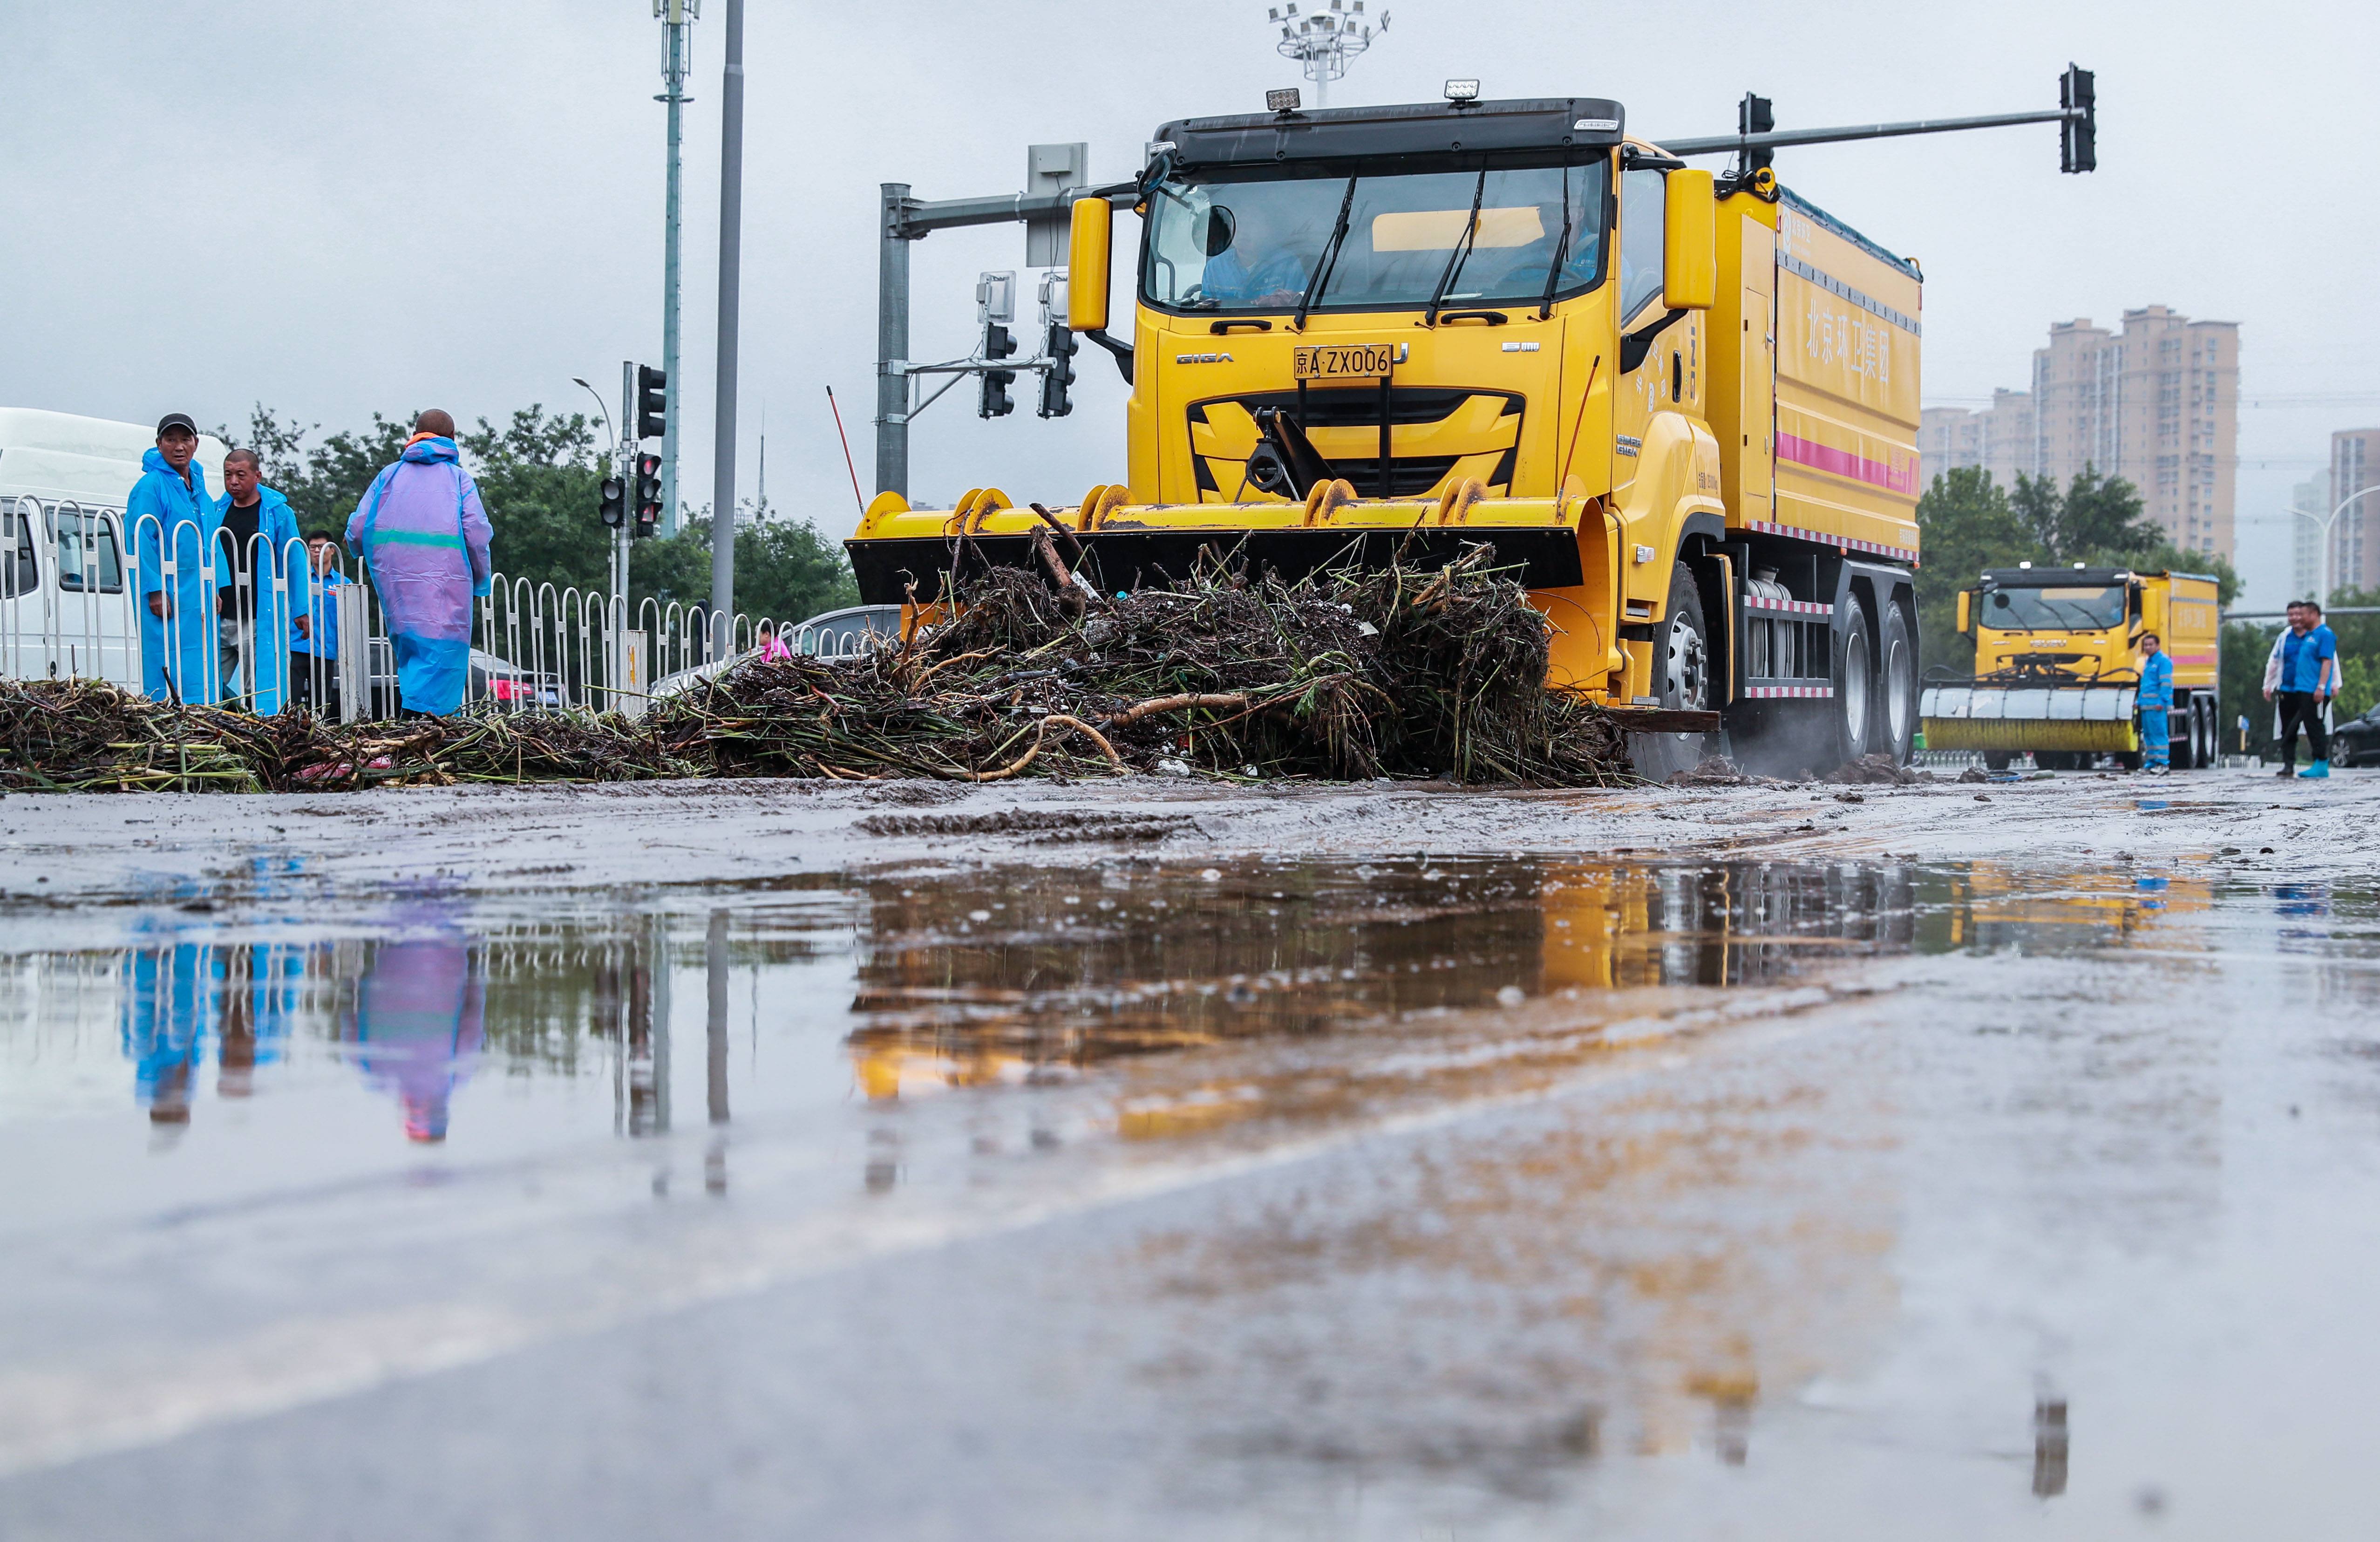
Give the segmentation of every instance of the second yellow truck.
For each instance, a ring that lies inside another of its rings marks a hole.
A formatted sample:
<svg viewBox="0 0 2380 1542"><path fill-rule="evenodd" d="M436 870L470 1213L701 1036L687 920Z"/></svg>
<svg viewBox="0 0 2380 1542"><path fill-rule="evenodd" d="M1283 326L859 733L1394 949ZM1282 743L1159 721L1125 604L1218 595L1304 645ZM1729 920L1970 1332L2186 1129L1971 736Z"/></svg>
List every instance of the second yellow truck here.
<svg viewBox="0 0 2380 1542"><path fill-rule="evenodd" d="M1978 751L1995 771L2029 753L2041 769L2082 769L2104 755L2137 770L2143 749L2137 699L2143 634L2155 631L2171 664L2170 765L2177 771L2215 764L2219 731L2219 617L2217 579L2210 576L2100 567L2027 565L1982 573L1978 588L1959 596L1959 630L1974 638L1973 678L1926 685L1920 702L1927 748Z"/></svg>

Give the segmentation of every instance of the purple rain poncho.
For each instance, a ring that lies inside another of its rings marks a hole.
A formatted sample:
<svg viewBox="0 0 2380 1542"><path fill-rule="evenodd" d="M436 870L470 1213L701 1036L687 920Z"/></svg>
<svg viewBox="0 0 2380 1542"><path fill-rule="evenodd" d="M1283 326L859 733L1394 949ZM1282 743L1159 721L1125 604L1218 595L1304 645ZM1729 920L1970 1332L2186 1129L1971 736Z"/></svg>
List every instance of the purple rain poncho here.
<svg viewBox="0 0 2380 1542"><path fill-rule="evenodd" d="M460 707L468 679L473 595L485 593L492 579L492 527L472 480L461 468L453 439L425 434L409 441L399 461L382 470L361 499L346 528L346 544L362 558L383 613L397 668L401 706L409 710L443 716Z"/></svg>

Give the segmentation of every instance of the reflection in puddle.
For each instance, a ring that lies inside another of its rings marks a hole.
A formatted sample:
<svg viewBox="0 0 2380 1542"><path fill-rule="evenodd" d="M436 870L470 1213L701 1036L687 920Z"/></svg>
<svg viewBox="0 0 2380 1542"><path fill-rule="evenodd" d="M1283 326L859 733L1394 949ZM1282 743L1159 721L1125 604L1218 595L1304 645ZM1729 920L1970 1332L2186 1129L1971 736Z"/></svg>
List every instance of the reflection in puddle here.
<svg viewBox="0 0 2380 1542"><path fill-rule="evenodd" d="M1252 863L1219 871L1123 861L1073 870L963 868L737 894L717 912L595 910L582 895L543 901L534 920L482 911L465 896L424 896L338 929L177 909L151 914L122 950L0 958L15 1007L0 1020L0 1123L92 1108L107 1061L128 1066L134 1099L168 1146L188 1129L212 1079L216 1101L246 1104L282 1079L318 1087L329 1067L371 1093L413 1143L439 1143L474 1118L474 1082L608 1087L612 1128L639 1137L670 1130L674 1090L722 1123L730 1102L729 977L736 975L745 1064L763 1105L894 1100L905 1094L1074 1078L1129 1058L1268 1040L1293 1048L1341 1033L1427 1032L1437 1015L1648 988L1731 987L1779 981L1805 959L1973 948L2046 951L2121 942L2157 913L2204 907L2206 884L2159 873L2107 872L2044 879L1994 868L1879 863L1670 865L1439 856L1389 863ZM1118 1105L1111 1128L1134 1139L1196 1133L1243 1118L1263 1090L1226 1082ZM2281 890L2283 915L2321 917L2321 891ZM802 1045L798 1071L762 1050L790 1038ZM673 1031L701 1046L693 1064L673 1066ZM777 1073L804 1087L798 1098L768 1090ZM674 1024L674 980L693 1014Z"/></svg>

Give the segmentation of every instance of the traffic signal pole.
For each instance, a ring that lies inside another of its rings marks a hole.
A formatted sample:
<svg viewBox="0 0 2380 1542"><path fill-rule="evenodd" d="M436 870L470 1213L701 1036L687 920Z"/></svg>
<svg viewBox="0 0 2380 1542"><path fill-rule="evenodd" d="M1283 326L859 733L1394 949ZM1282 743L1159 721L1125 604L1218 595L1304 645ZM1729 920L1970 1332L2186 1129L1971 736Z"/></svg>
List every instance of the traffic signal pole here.
<svg viewBox="0 0 2380 1542"><path fill-rule="evenodd" d="M627 678L629 615L629 572L633 523L633 515L624 510L624 516L613 531L613 645L610 674L615 693L625 686ZM616 473L626 486L629 509L634 506L637 472L637 367L631 359L623 363L623 407ZM622 704L615 694L613 703L616 710Z"/></svg>

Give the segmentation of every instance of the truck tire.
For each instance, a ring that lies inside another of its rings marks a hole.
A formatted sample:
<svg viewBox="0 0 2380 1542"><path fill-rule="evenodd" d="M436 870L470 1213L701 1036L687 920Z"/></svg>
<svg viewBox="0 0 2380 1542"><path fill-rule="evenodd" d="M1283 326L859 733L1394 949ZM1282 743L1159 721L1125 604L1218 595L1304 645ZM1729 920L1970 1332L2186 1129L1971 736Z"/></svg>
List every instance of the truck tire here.
<svg viewBox="0 0 2380 1542"><path fill-rule="evenodd" d="M2201 767L2211 769L2219 766L2221 759L2216 698L2211 693L2195 698L2202 709L2200 726L2201 739L2197 762Z"/></svg>
<svg viewBox="0 0 2380 1542"><path fill-rule="evenodd" d="M1823 774L1869 754L1875 710L1875 664L1872 633L1864 608L1854 599L1846 601L1840 613L1843 616L1837 650L1840 665L1834 684L1832 718L1835 744L1835 765L1815 768Z"/></svg>
<svg viewBox="0 0 2380 1542"><path fill-rule="evenodd" d="M1682 561L1674 567L1664 618L1656 635L1652 685L1662 709L1706 710L1711 706L1713 658L1697 584ZM1704 757L1706 735L1699 734L1630 734L1627 741L1637 775L1658 783L1680 771L1694 770Z"/></svg>
<svg viewBox="0 0 2380 1542"><path fill-rule="evenodd" d="M1890 757L1895 766L1906 766L1912 759L1918 717L1918 681L1914 641L1900 606L1888 601L1883 608L1875 721L1868 742Z"/></svg>
<svg viewBox="0 0 2380 1542"><path fill-rule="evenodd" d="M2175 708L2168 714L2169 768L2176 772L2199 769L2202 763L2198 758L2200 744L2200 715L2198 699L2187 694L2179 694ZM2174 736L2172 730L2178 727L2182 732Z"/></svg>
<svg viewBox="0 0 2380 1542"><path fill-rule="evenodd" d="M2004 751L1985 751L1983 755L1984 765L1986 770L1993 772L2006 771L2010 768L2013 758L2011 753Z"/></svg>

